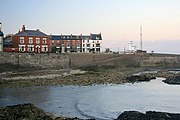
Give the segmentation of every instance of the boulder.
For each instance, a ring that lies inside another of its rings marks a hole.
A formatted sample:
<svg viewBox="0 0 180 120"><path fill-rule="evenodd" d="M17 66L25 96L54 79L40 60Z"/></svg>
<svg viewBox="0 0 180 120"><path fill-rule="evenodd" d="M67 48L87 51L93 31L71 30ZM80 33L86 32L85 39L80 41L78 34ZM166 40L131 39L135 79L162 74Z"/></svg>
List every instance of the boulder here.
<svg viewBox="0 0 180 120"><path fill-rule="evenodd" d="M153 76L155 75L145 74L141 74L143 75L133 75L129 77L126 78L127 81L132 82L142 82L149 81L153 79L155 79L157 78Z"/></svg>
<svg viewBox="0 0 180 120"><path fill-rule="evenodd" d="M162 112L148 111L144 114L145 113L141 113L137 111L127 111L123 112L121 115L120 114L116 120L180 120L180 114L170 113Z"/></svg>
<svg viewBox="0 0 180 120"><path fill-rule="evenodd" d="M180 76L171 76L169 77L165 80L162 81L168 84L171 84L180 85Z"/></svg>

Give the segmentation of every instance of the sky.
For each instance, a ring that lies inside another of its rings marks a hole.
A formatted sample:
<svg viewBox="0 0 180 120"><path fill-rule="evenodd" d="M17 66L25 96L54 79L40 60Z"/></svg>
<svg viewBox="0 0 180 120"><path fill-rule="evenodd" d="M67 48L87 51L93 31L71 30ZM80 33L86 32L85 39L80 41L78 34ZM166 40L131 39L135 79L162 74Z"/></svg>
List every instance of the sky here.
<svg viewBox="0 0 180 120"><path fill-rule="evenodd" d="M127 50L129 41L133 41L134 45L140 48L140 24L143 29L143 49L149 52L153 51L160 53L169 53L180 54L180 0L0 0L0 21L3 25L3 29L2 29L5 34L14 34L19 31L22 27L22 25L26 25L26 29L39 29L47 34L80 34L101 33L103 38L103 48L109 48L116 51L123 51L125 47Z"/></svg>

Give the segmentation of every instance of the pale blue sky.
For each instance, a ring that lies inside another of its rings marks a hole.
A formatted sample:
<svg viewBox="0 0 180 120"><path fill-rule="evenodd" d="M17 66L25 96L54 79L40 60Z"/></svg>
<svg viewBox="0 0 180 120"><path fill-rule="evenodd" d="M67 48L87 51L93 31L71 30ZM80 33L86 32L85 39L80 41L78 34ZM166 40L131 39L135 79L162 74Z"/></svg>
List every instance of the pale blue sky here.
<svg viewBox="0 0 180 120"><path fill-rule="evenodd" d="M3 24L3 30L5 34L11 33L15 33L25 24L27 29L36 29L38 28L48 34L72 34L77 34L102 33L103 37L103 47L108 47L117 50L118 48L123 51L123 48L128 46L128 42L132 40L139 48L139 29L140 23L143 27L143 48L149 51L154 50L155 52L159 52L180 53L180 6L180 0L1 0L0 15L0 20Z"/></svg>

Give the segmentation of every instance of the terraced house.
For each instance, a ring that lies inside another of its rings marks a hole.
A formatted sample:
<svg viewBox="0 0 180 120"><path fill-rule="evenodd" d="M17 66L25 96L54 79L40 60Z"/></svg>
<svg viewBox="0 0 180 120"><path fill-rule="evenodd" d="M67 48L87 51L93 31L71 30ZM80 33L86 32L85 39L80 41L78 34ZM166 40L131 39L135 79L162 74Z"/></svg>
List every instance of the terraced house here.
<svg viewBox="0 0 180 120"><path fill-rule="evenodd" d="M100 34L96 34L84 35L80 34L82 35L61 35L63 34L59 35L50 35L50 39L52 44L51 43L52 51L53 52L63 52L61 53L68 52L87 52L85 53L94 52L100 52L102 40L101 33Z"/></svg>
<svg viewBox="0 0 180 120"><path fill-rule="evenodd" d="M60 34L62 35L50 35L51 44L52 50L52 52L60 53L61 51L61 53L68 52L82 52L81 48L82 46L82 35L64 35Z"/></svg>
<svg viewBox="0 0 180 120"><path fill-rule="evenodd" d="M45 53L50 52L50 44L51 42L48 35L40 31L39 29L35 30L27 30L25 29L25 25L23 25L22 30L17 33L16 34L11 36L11 38L9 37L5 38L5 44L7 41L11 41L11 48L5 48L4 51L7 52L23 52L40 53Z"/></svg>
<svg viewBox="0 0 180 120"><path fill-rule="evenodd" d="M12 35L7 35L4 40L4 52L21 52L40 53L47 53L51 52L56 53L75 52L100 52L101 47L102 39L101 33L99 34L81 35L83 34L77 35L71 35L73 34L67 35L62 35L64 34L56 35L48 35L40 31L39 29L35 30L26 30L25 25L23 25L22 30L15 34L16 35L10 34Z"/></svg>

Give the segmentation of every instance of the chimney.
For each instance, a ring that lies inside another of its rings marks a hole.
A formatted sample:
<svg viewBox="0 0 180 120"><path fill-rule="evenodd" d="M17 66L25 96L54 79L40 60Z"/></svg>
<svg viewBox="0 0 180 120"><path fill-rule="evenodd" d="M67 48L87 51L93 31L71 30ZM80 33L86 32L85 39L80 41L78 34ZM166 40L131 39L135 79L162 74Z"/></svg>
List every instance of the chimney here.
<svg viewBox="0 0 180 120"><path fill-rule="evenodd" d="M25 25L23 25L22 30L22 32L25 32Z"/></svg>

